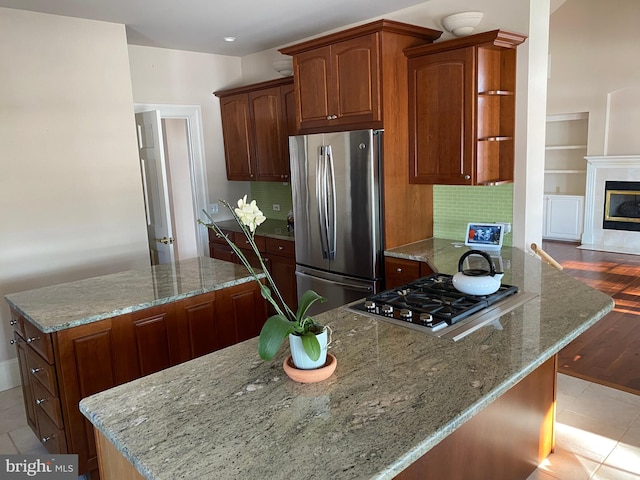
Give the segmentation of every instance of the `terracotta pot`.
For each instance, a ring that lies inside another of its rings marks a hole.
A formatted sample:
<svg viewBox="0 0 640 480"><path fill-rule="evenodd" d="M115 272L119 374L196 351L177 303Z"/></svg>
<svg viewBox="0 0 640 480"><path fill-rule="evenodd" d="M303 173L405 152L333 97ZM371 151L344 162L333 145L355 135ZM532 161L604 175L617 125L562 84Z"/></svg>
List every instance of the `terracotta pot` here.
<svg viewBox="0 0 640 480"><path fill-rule="evenodd" d="M326 362L321 368L311 369L299 369L295 367L291 356L287 357L283 363L283 368L285 372L292 380L303 383L313 383L325 380L333 374L337 365L337 359L332 354L328 354L327 357Z"/></svg>

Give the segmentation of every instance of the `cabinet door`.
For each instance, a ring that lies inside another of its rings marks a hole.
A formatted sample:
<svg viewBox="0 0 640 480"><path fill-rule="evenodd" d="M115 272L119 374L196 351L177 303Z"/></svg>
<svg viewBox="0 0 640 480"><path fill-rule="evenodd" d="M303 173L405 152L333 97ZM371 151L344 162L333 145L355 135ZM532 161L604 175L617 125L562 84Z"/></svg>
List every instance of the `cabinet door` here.
<svg viewBox="0 0 640 480"><path fill-rule="evenodd" d="M118 372L118 361L122 360L115 354L116 336L110 319L63 330L55 333L54 340L56 356L56 364L68 451L79 455L79 472L97 470L97 454L92 425L79 411L78 404L82 398L105 390L125 381L125 377Z"/></svg>
<svg viewBox="0 0 640 480"><path fill-rule="evenodd" d="M274 255L269 255L268 258L270 263L269 268L270 273L280 292L286 304L295 312L297 309L297 286L295 273L296 267L295 259L291 258Z"/></svg>
<svg viewBox="0 0 640 480"><path fill-rule="evenodd" d="M461 49L439 52L409 59L409 127L410 183L471 185L473 181L473 119L474 85L474 51L473 46Z"/></svg>
<svg viewBox="0 0 640 480"><path fill-rule="evenodd" d="M256 164L256 181L282 181L288 179L289 165L287 142L287 128L285 108L281 94L280 86L249 93L249 101L251 113L253 136L253 154Z"/></svg>
<svg viewBox="0 0 640 480"><path fill-rule="evenodd" d="M181 335L184 340L183 347L183 359L189 360L209 353L235 343L235 325L230 317L218 313L217 291L205 294L185 299L178 306Z"/></svg>
<svg viewBox="0 0 640 480"><path fill-rule="evenodd" d="M348 124L353 128L376 128L381 126L381 118L379 60L378 33L369 34L298 54L294 56L294 66L296 73L296 86L299 100L298 111L299 129L304 130L325 128L334 129Z"/></svg>
<svg viewBox="0 0 640 480"><path fill-rule="evenodd" d="M235 341L232 341L229 345L249 339L258 335L266 319L266 302L262 297L260 293L260 289L256 282L252 281L222 290L220 290L218 296L220 317L224 317L235 325Z"/></svg>
<svg viewBox="0 0 640 480"><path fill-rule="evenodd" d="M237 257L235 253L229 245L225 245L210 243L210 257L217 259L227 261L235 263L239 263Z"/></svg>
<svg viewBox="0 0 640 480"><path fill-rule="evenodd" d="M239 94L226 97L220 99L221 118L224 142L227 176L228 180L254 180L255 172L250 128L251 122L248 94Z"/></svg>
<svg viewBox="0 0 640 480"><path fill-rule="evenodd" d="M544 221L543 238L562 240L571 240L575 241L580 240L583 232L584 202L584 196L556 195L546 195L544 201Z"/></svg>
<svg viewBox="0 0 640 480"><path fill-rule="evenodd" d="M330 46L315 49L295 55L293 60L295 74L294 79L298 94L297 123L300 129L304 129L324 126L328 123L333 112L330 111L330 98L332 94L331 81L331 55Z"/></svg>
<svg viewBox="0 0 640 480"><path fill-rule="evenodd" d="M181 332L178 323L175 303L170 303L132 313L129 321L121 321L122 325L118 326L129 341L128 350L135 353L135 358L129 358L137 372L136 378L154 373L180 363L179 338ZM120 350L124 345L119 345Z"/></svg>
<svg viewBox="0 0 640 480"><path fill-rule="evenodd" d="M331 47L332 59L332 81L331 85L334 89L331 98L335 103L332 108L332 114L337 116L335 122L341 125L367 123L381 120L379 94L380 88L378 67L379 52L377 39L378 35L374 33L337 43Z"/></svg>

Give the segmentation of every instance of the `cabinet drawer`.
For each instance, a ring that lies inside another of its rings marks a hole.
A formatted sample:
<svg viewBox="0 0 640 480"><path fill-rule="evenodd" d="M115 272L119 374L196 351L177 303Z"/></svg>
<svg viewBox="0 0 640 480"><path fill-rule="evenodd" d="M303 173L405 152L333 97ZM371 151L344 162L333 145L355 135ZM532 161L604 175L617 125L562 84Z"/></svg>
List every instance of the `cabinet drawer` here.
<svg viewBox="0 0 640 480"><path fill-rule="evenodd" d="M56 397L59 395L58 390L57 379L55 371L55 366L49 364L41 357L30 348L28 346L26 349L27 368L31 379L40 382L42 386L48 390L52 395ZM30 382L35 384L35 381Z"/></svg>
<svg viewBox="0 0 640 480"><path fill-rule="evenodd" d="M241 249L245 249L252 250L250 243L242 232L234 232L233 240L236 245ZM260 235L255 235L254 240L260 252L265 252L265 237Z"/></svg>
<svg viewBox="0 0 640 480"><path fill-rule="evenodd" d="M24 321L22 317L15 311L12 308L10 312L11 316L10 324L14 331L18 332L22 336L20 337L25 337L24 330Z"/></svg>
<svg viewBox="0 0 640 480"><path fill-rule="evenodd" d="M54 358L51 338L49 334L43 333L28 321L24 321L24 329L25 339L28 345L45 359L48 363L53 364L54 362Z"/></svg>
<svg viewBox="0 0 640 480"><path fill-rule="evenodd" d="M67 453L67 447L64 429L59 429L55 424L42 409L36 409L39 434L39 439L51 454L61 453Z"/></svg>
<svg viewBox="0 0 640 480"><path fill-rule="evenodd" d="M214 243L227 245L227 243L225 239L217 236L214 230L208 228L208 237L210 242ZM233 239L233 231L224 229L221 229L223 233L227 235L232 241Z"/></svg>
<svg viewBox="0 0 640 480"><path fill-rule="evenodd" d="M272 254L295 258L295 241L277 239L269 237L266 237L266 253Z"/></svg>
<svg viewBox="0 0 640 480"><path fill-rule="evenodd" d="M33 396L33 400L36 410L40 409L44 410L51 420L55 423L58 428L63 428L64 424L62 418L60 401L58 397L54 396L37 381L32 382Z"/></svg>
<svg viewBox="0 0 640 480"><path fill-rule="evenodd" d="M385 260L385 266L386 276L406 280L406 282L416 279L420 277L420 266L419 262L408 260L387 257Z"/></svg>

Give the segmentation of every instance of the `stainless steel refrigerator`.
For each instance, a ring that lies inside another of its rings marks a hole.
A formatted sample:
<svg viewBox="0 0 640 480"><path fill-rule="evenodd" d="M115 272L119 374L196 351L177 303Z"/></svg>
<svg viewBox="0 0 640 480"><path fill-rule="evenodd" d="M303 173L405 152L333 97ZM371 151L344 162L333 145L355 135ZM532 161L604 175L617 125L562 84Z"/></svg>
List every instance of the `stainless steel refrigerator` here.
<svg viewBox="0 0 640 480"><path fill-rule="evenodd" d="M379 290L382 274L381 179L381 157L383 132L379 130L355 131L296 136L289 137L293 207L295 224L296 272L298 296L310 288L328 299L326 303L316 303L310 313L319 313L364 297Z"/></svg>

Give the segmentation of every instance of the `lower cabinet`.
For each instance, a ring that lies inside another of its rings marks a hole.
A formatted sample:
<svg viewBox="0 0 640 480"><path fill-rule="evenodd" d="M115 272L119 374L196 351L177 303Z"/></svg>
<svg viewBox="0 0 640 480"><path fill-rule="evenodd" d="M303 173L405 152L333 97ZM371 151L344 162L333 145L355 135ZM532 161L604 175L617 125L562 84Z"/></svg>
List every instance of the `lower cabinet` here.
<svg viewBox="0 0 640 480"><path fill-rule="evenodd" d="M298 304L297 291L297 285L295 273L296 266L295 257L295 244L294 240L283 239L256 235L255 239L256 245L261 253L266 267L283 297L286 304L295 312ZM235 263L241 263L239 258L224 239L218 238L213 231L209 229L209 239L210 257ZM241 250L253 267L260 268L260 263L243 234L238 232L225 232ZM275 310L269 304L269 315L275 314Z"/></svg>
<svg viewBox="0 0 640 480"><path fill-rule="evenodd" d="M543 232L543 238L548 239L580 241L583 231L584 209L584 196L574 195L545 195L544 200L543 219L544 217Z"/></svg>
<svg viewBox="0 0 640 480"><path fill-rule="evenodd" d="M283 297L284 302L295 312L298 306L296 274L295 245L293 241L276 239L267 237L265 248L266 252L265 257L268 262L267 267L274 281Z"/></svg>
<svg viewBox="0 0 640 480"><path fill-rule="evenodd" d="M224 289L48 334L38 331L28 334L14 329L14 340L17 350L28 424L51 453L73 453L79 455L79 474L91 472L98 477L97 451L92 426L79 411L78 404L82 398L203 355L258 335L266 316L266 306L256 282L252 281ZM52 358L46 358L31 345L38 342L42 345L51 344ZM30 329L36 329L26 319L18 318ZM15 320L20 315L12 310L12 316Z"/></svg>
<svg viewBox="0 0 640 480"><path fill-rule="evenodd" d="M431 267L425 262L416 261L392 257L385 257L385 289L390 289L398 287L417 279L435 273Z"/></svg>

